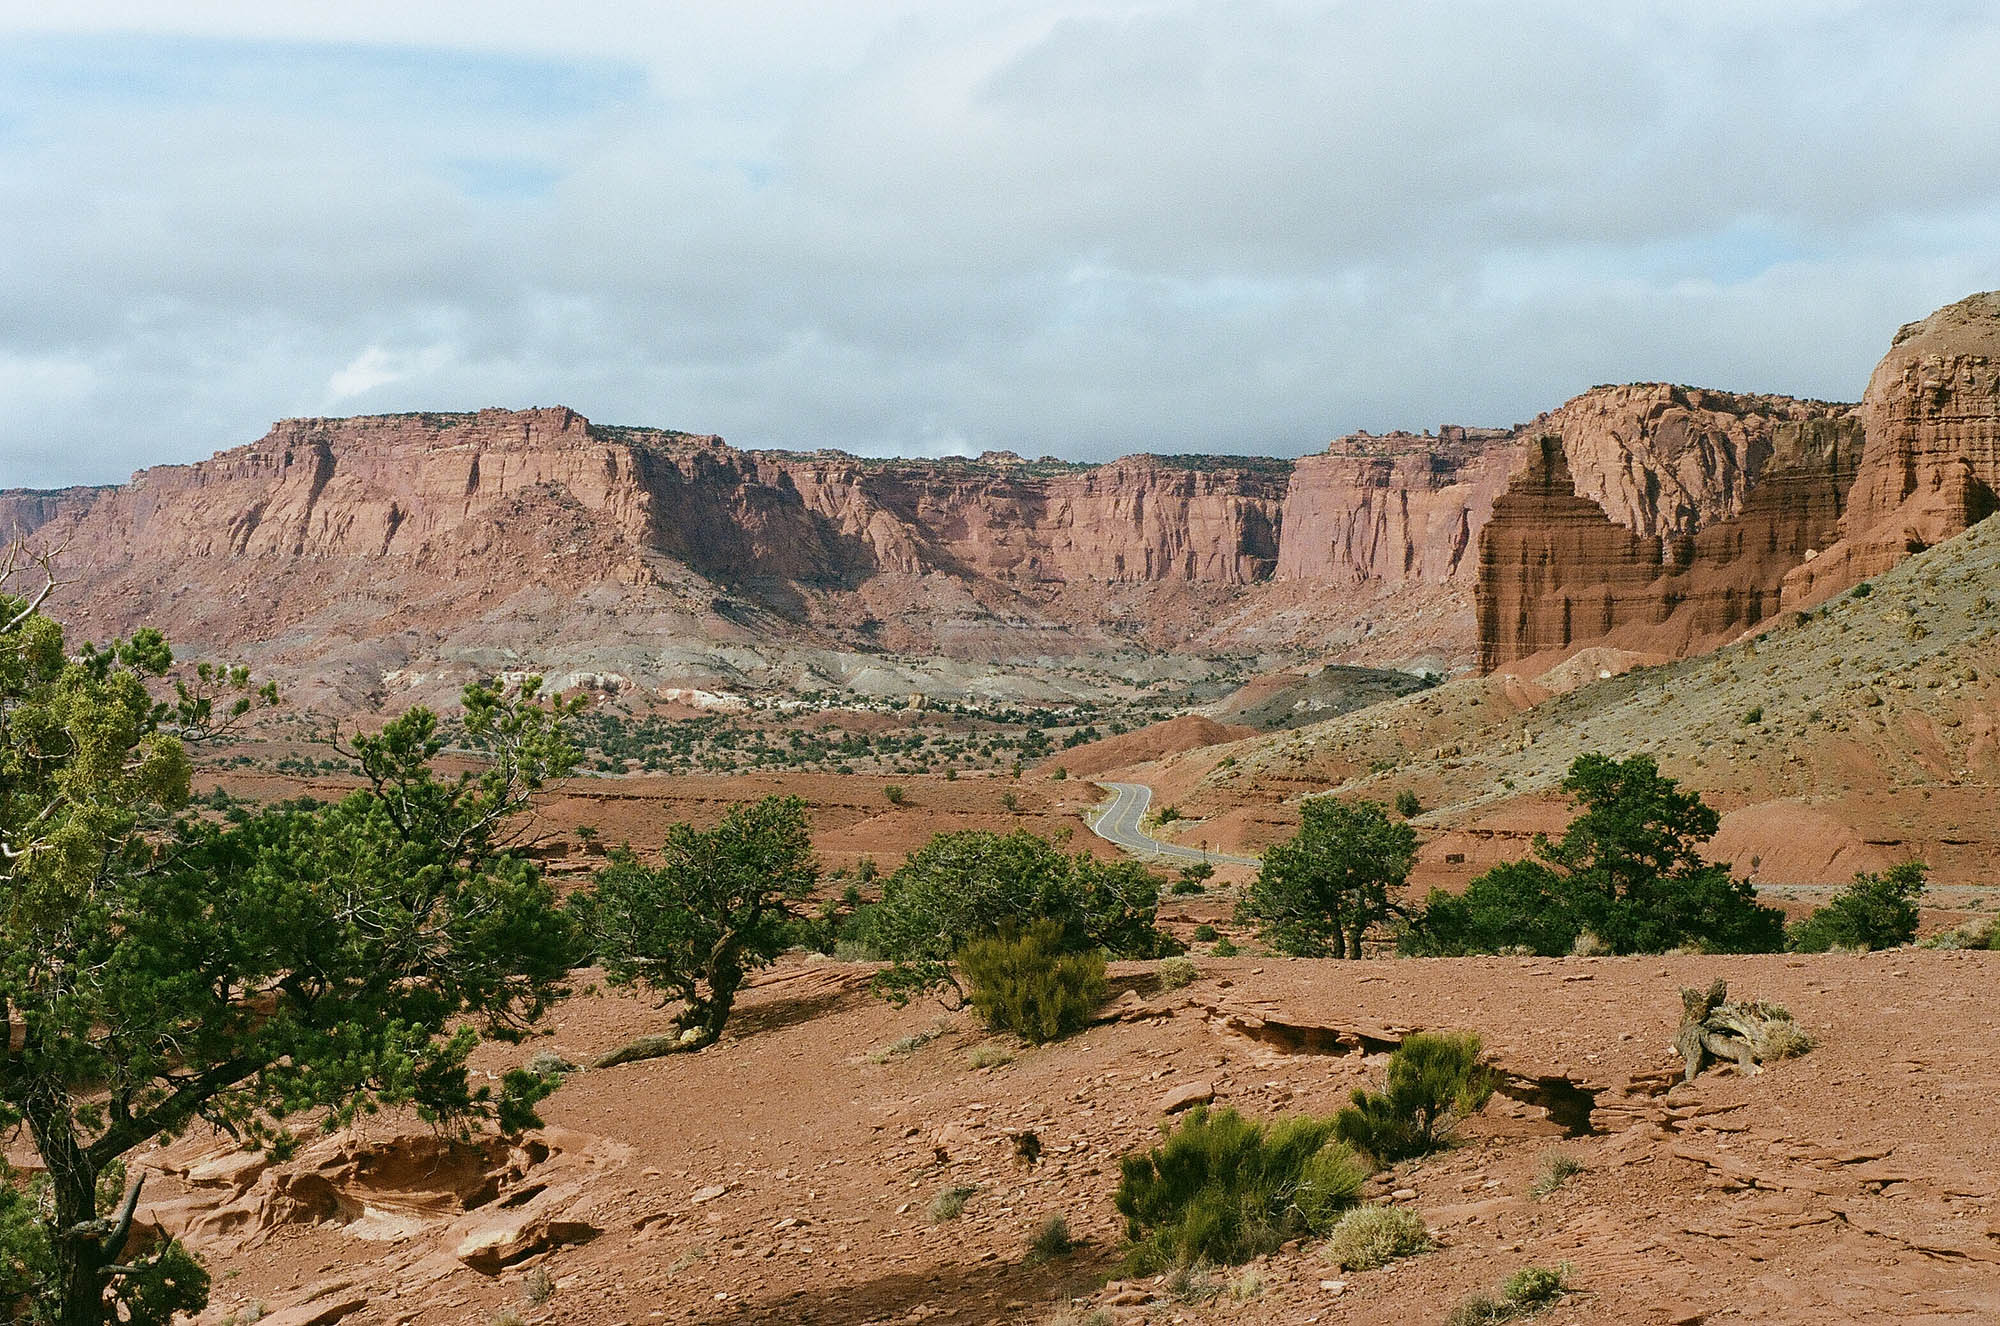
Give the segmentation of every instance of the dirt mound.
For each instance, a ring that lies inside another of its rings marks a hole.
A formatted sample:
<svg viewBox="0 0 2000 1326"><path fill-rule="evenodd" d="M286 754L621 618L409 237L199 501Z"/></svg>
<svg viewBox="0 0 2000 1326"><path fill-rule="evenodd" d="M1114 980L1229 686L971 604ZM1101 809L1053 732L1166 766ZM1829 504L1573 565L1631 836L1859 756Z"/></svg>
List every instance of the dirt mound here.
<svg viewBox="0 0 2000 1326"><path fill-rule="evenodd" d="M1554 667L1533 676L1533 683L1551 695L1568 693L1580 686L1621 675L1638 667L1656 666L1672 661L1668 655L1636 652L1599 646L1579 650ZM1524 673L1532 660L1523 660L1513 671Z"/></svg>
<svg viewBox="0 0 2000 1326"><path fill-rule="evenodd" d="M1091 777L1255 735L1252 728L1221 723L1202 715L1188 714L1059 752L1038 766L1035 772L1045 774L1062 767L1070 778Z"/></svg>

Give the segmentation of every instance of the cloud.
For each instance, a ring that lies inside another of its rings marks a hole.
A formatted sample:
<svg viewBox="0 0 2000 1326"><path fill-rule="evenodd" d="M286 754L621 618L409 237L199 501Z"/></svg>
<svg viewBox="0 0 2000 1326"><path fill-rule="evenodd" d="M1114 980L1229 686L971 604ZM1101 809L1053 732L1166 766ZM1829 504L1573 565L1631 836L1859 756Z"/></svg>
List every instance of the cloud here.
<svg viewBox="0 0 2000 1326"><path fill-rule="evenodd" d="M431 346L413 351L394 351L372 344L328 379L326 392L330 407L364 397L383 387L416 379L430 380L449 364L456 354L450 346Z"/></svg>
<svg viewBox="0 0 2000 1326"><path fill-rule="evenodd" d="M1596 382L1647 378L1851 398L1896 326L2000 277L2000 16L1971 3L1715 4L1150 2L586 5L558 16L542 7L357 2L314 10L216 0L168 6L84 0L0 42L0 485L98 481L245 441L285 414L568 403L596 419L722 432L741 445L1110 456L1134 450L1299 452L1347 429L1519 421Z"/></svg>

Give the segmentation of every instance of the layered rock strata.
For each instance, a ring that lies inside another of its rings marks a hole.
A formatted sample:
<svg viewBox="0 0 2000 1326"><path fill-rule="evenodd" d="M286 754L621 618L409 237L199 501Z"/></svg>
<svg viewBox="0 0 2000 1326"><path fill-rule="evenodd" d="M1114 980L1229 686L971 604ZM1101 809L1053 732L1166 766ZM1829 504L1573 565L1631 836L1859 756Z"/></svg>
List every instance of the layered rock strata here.
<svg viewBox="0 0 2000 1326"><path fill-rule="evenodd" d="M1603 644L1673 655L1713 646L1785 609L1809 607L1986 518L2000 501L2000 292L1961 301L1902 329L1872 376L1859 408L1703 393L1677 388L1613 388L1582 397L1525 429L1548 439L1515 476L1482 535L1477 603L1480 665L1489 671L1518 659ZM1623 415L1647 426L1628 439L1618 418L1590 419L1600 409L1633 392L1654 394L1653 405ZM1686 409L1720 405L1738 424L1710 428ZM1605 439L1619 444L1609 457L1595 450Z"/></svg>
<svg viewBox="0 0 2000 1326"><path fill-rule="evenodd" d="M1600 504L1580 496L1561 440L1551 435L1536 442L1531 462L1499 500L1481 543L1477 599L1481 668L1489 671L1520 658L1607 640L1641 652L1679 655L1710 647L1746 630L1779 610L1785 574L1834 539L1861 447L1861 424L1851 413L1784 423L1756 481L1736 512L1688 535L1653 536L1635 531L1613 519Z"/></svg>
<svg viewBox="0 0 2000 1326"><path fill-rule="evenodd" d="M1870 381L1860 409L1868 440L1835 544L1791 574L1784 585L1787 606L1806 607L1888 568L1911 554L1955 535L1995 511L2000 490L2000 291L1971 296L1901 329Z"/></svg>
<svg viewBox="0 0 2000 1326"><path fill-rule="evenodd" d="M377 698L383 676L431 675L442 666L624 673L664 682L751 679L771 647L945 656L980 663L1113 651L1301 647L1364 663L1506 663L1600 641L1669 654L1700 648L1849 584L1993 511L2000 462L2000 296L1985 294L1904 329L1858 407L1656 384L1598 387L1517 428L1347 436L1303 460L1139 455L1096 467L1009 456L923 461L739 450L712 436L599 426L564 408L283 421L257 442L194 465L155 467L118 489L0 493L0 535L63 545L75 576L64 611L91 637L157 622L191 645L325 671L341 662L349 700Z"/></svg>

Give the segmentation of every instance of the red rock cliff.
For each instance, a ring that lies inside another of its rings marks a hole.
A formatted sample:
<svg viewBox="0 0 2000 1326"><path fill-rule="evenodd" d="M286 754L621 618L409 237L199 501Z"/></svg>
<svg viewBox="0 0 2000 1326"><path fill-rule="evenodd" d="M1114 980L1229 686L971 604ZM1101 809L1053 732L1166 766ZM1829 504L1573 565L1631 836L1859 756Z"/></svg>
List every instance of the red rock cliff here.
<svg viewBox="0 0 2000 1326"><path fill-rule="evenodd" d="M1901 329L1870 380L1861 408L1867 441L1836 543L1788 577L1785 588L1787 606L1808 606L1892 566L1906 556L1956 534L1995 511L2000 484L2000 291L1974 295Z"/></svg>
<svg viewBox="0 0 2000 1326"><path fill-rule="evenodd" d="M1391 434L1380 438L1361 433L1336 440L1325 454L1301 458L1293 474L1281 515L1283 536L1275 572L1280 579L1337 584L1410 581L1441 585L1470 579L1476 559L1469 555L1518 459L1512 437L1503 430L1446 429L1439 435Z"/></svg>
<svg viewBox="0 0 2000 1326"><path fill-rule="evenodd" d="M1486 668L1596 642L1675 655L1718 644L1785 607L1807 607L1992 514L2000 484L2000 293L1972 296L1900 331L1857 408L1662 387L1602 388L1525 427L1557 440L1516 477L1482 536L1477 604L1480 662Z"/></svg>
<svg viewBox="0 0 2000 1326"><path fill-rule="evenodd" d="M1849 412L1784 422L1738 510L1689 535L1663 537L1637 532L1616 520L1597 502L1579 495L1560 439L1550 435L1536 445L1531 463L1499 500L1481 542L1477 602L1481 668L1488 671L1532 654L1559 653L1592 641L1671 656L1693 652L1731 638L1778 610L1785 574L1834 536L1860 451L1860 421Z"/></svg>

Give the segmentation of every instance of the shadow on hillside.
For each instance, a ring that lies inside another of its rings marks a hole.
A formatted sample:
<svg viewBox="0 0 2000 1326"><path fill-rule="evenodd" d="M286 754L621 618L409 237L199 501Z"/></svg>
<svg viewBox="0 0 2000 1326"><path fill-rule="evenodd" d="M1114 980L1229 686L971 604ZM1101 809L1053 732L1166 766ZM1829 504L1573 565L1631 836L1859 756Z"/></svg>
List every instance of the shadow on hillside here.
<svg viewBox="0 0 2000 1326"><path fill-rule="evenodd" d="M922 1304L936 1313L955 1308L954 1322L1036 1320L1071 1297L1092 1292L1117 1270L1117 1260L1111 1251L1083 1245L1071 1256L1033 1264L995 1261L970 1266L908 1271L854 1284L834 1284L784 1295L719 1305L705 1320L716 1323L798 1326L852 1326L905 1318Z"/></svg>
<svg viewBox="0 0 2000 1326"><path fill-rule="evenodd" d="M801 1025L821 1017L844 1011L870 997L865 985L854 985L773 999L737 1009L732 1015L728 1025L728 1038L733 1040Z"/></svg>

